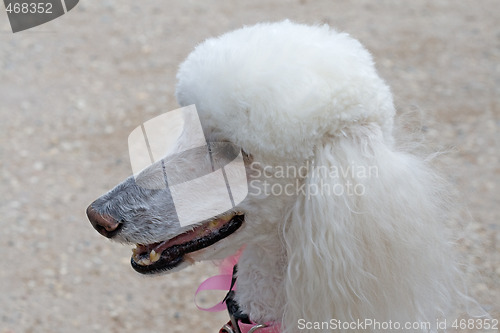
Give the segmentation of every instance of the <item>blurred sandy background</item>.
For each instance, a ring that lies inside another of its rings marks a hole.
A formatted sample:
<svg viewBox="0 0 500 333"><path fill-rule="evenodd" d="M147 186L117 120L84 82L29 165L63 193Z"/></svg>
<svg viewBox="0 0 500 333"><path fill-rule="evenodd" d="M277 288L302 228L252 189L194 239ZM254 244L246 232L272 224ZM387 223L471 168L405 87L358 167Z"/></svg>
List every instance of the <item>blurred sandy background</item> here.
<svg viewBox="0 0 500 333"><path fill-rule="evenodd" d="M196 44L207 38L247 24L287 18L306 23L328 23L356 37L374 54L379 72L393 88L399 112L422 114L421 127L430 145L437 149L452 150L439 161L460 193L463 209L456 215L467 218L468 223L454 223L464 237L459 244L467 264L476 266L476 270L468 269L468 289L495 318L500 317L500 9L499 0L365 1L296 0L292 1L137 1L81 1L76 8L59 19L27 31L12 34L2 5L0 15L0 333L45 332L216 332L227 319L226 313L213 314L198 311L192 302L194 290L201 281L216 272L210 264L202 264L166 277L146 278L134 272L129 265L131 247L109 242L94 231L84 215L85 207L131 173L127 148L127 137L131 130L146 120L177 107L174 97L175 73L178 65ZM207 306L217 299L206 299Z"/></svg>

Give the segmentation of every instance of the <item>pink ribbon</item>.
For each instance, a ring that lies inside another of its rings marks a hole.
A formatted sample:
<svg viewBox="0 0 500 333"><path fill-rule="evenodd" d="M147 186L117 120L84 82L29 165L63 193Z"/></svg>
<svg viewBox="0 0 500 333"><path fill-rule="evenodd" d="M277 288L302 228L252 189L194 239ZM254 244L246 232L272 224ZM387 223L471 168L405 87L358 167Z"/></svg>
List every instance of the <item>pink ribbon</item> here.
<svg viewBox="0 0 500 333"><path fill-rule="evenodd" d="M199 292L209 290L220 290L229 291L231 288L232 279L233 279L232 273L234 265L236 265L241 254L244 248L244 245L235 255L227 257L219 263L219 267L220 275L213 276L203 281L196 290L194 297L194 302L198 309L203 311L214 312L222 311L227 309L224 300L211 307L207 308L200 307L196 302L196 298ZM270 322L265 324L266 327L258 329L258 332L267 333L280 333L280 324ZM238 321L238 325L242 333L247 333L256 327L256 323L247 324ZM237 282L233 286L232 290L236 290Z"/></svg>
<svg viewBox="0 0 500 333"><path fill-rule="evenodd" d="M196 301L196 298L199 292L207 290L222 290L229 291L231 287L233 267L236 265L246 245L243 245L236 253L218 262L219 269L220 275L213 276L207 279L200 284L195 293L194 298L194 302L198 309L203 310L201 311L216 312L226 310L226 306L223 301L209 308L204 308L199 306ZM233 290L236 290L236 283L233 287Z"/></svg>
<svg viewBox="0 0 500 333"><path fill-rule="evenodd" d="M205 308L201 307L197 304L196 297L199 292L207 290L222 290L229 291L231 286L232 276L231 274L224 274L213 276L207 279L200 284L195 293L194 302L198 309L203 310L201 311L216 312L226 310L226 306L223 301L209 308ZM236 285L232 288L236 290Z"/></svg>

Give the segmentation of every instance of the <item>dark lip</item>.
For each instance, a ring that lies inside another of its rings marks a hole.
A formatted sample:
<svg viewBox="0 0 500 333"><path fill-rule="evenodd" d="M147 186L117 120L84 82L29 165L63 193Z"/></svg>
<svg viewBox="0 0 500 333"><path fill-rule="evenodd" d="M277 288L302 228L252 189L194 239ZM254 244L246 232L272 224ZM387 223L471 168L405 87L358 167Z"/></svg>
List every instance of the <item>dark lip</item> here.
<svg viewBox="0 0 500 333"><path fill-rule="evenodd" d="M181 264L184 260L184 255L193 252L197 251L212 245L230 235L240 228L244 220L244 215L236 215L231 220L215 231L204 237L194 239L185 243L172 246L163 251L159 260L153 264L147 265L140 265L135 262L133 256L131 259L131 265L136 272L143 274L156 274L170 270Z"/></svg>

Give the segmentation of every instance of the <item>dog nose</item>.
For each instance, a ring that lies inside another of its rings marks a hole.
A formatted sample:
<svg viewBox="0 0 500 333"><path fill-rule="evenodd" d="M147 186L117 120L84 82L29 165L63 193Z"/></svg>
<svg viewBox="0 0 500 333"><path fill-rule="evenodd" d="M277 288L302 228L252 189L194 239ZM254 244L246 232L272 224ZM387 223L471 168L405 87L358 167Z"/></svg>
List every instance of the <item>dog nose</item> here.
<svg viewBox="0 0 500 333"><path fill-rule="evenodd" d="M102 235L108 238L112 238L119 230L120 223L118 222L112 217L108 215L104 215L100 214L93 208L91 204L86 211L88 218L94 228Z"/></svg>

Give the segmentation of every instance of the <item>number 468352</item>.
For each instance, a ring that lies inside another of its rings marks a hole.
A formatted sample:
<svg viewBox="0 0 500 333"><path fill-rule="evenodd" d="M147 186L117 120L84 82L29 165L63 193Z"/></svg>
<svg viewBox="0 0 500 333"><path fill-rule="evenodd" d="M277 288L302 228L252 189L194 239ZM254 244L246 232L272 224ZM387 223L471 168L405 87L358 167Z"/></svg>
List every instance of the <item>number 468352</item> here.
<svg viewBox="0 0 500 333"><path fill-rule="evenodd" d="M7 13L22 14L52 14L52 3L31 3L25 2L23 3L9 3L6 9Z"/></svg>
<svg viewBox="0 0 500 333"><path fill-rule="evenodd" d="M459 330L470 329L477 329L481 330L483 329L488 330L492 329L494 330L498 330L499 320L492 318L478 318L476 319L470 318L468 319L455 319L452 324L452 328Z"/></svg>

